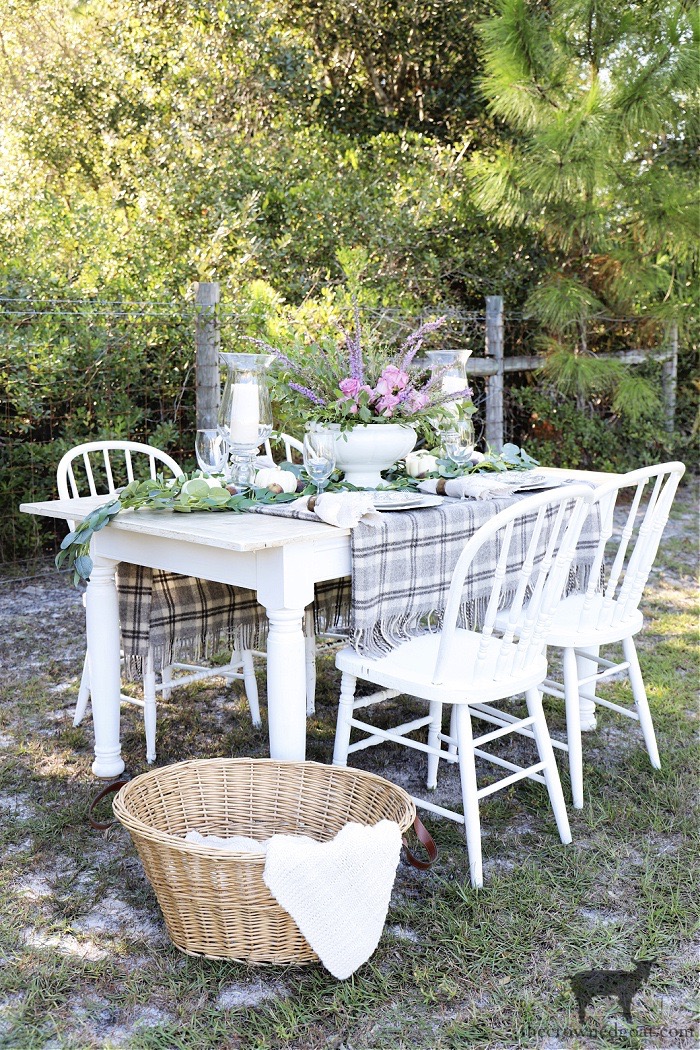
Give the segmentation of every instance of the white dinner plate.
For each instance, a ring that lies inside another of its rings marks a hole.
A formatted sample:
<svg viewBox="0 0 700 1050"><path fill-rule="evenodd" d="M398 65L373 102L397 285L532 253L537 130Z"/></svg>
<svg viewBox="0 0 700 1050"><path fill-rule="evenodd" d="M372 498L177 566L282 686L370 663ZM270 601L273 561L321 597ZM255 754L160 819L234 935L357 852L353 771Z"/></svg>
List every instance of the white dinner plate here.
<svg viewBox="0 0 700 1050"><path fill-rule="evenodd" d="M438 506L444 501L442 496L411 492L392 491L378 491L373 494L373 501L375 509L381 511L395 511L417 509Z"/></svg>
<svg viewBox="0 0 700 1050"><path fill-rule="evenodd" d="M565 483L565 479L556 478L534 471L524 471L522 472L512 472L506 475L496 475L497 483L511 486L513 492L534 492L559 487Z"/></svg>

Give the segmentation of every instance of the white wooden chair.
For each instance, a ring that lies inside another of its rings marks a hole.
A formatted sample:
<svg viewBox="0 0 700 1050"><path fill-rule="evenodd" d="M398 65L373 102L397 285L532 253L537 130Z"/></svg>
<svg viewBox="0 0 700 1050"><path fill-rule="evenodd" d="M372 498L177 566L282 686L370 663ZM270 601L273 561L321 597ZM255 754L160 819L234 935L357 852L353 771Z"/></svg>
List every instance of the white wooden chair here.
<svg viewBox="0 0 700 1050"><path fill-rule="evenodd" d="M129 441L105 440L81 444L68 451L62 458L57 469L57 487L60 498L75 498L88 494L92 496L116 494L118 488L133 480L139 473L139 463L142 468L142 476L156 477L156 473L171 473L176 478L183 471L169 455L149 445ZM143 707L148 763L154 762L156 757L156 694L160 692L165 700L169 698L172 688L217 676L231 680L243 680L253 725L260 726L260 711L252 650L234 651L228 664L221 667L206 667L176 662L163 669L160 682L156 681L152 651L145 657L143 679L144 700L121 694L121 701ZM90 693L89 653L86 653L74 716L74 725L79 725L85 715ZM184 672L173 678L173 671ZM71 530L75 523L67 522Z"/></svg>
<svg viewBox="0 0 700 1050"><path fill-rule="evenodd" d="M428 789L436 786L439 759L459 763L464 815L416 797L416 805L464 824L472 885L483 885L479 801L484 797L525 777L546 785L562 843L572 840L562 791L538 688L546 677L545 639L557 604L563 592L592 491L587 485L573 485L530 496L498 514L469 539L455 567L441 631L409 639L385 656L374 658L361 655L349 647L339 653L335 664L343 672L333 762L345 766L348 754L389 740L428 753ZM481 552L498 551L497 567L481 630L468 630L457 627L466 574ZM386 730L357 719L354 712L403 693L428 701L428 715ZM501 632L494 630L510 553L525 518L533 522L512 599L512 618ZM513 732L534 737L540 761L525 768L482 750L483 745ZM494 706L485 714L474 706L487 701L490 705L524 691L529 715L520 719L504 715ZM474 756L509 770L508 776L478 788ZM442 709L445 702L454 706L454 735L442 733ZM381 687L373 695L354 700L357 677ZM498 727L474 739L472 728L472 716ZM517 639L513 634L520 611L526 608L526 626ZM428 744L407 735L428 726ZM350 745L351 728L355 727L367 736Z"/></svg>
<svg viewBox="0 0 700 1050"><path fill-rule="evenodd" d="M284 445L285 460L289 462L295 462L294 457L294 451L303 457L303 443L289 434L284 433L280 433L276 440ZM274 458L270 438L264 442L264 451L265 455L272 459Z"/></svg>
<svg viewBox="0 0 700 1050"><path fill-rule="evenodd" d="M601 705L639 722L652 766L660 769L660 760L652 720L634 640L644 623L639 604L656 555L678 485L686 467L679 461L636 470L599 486L594 492L594 503L600 507L601 535L585 593L569 595L560 602L547 635L547 645L563 649L563 685L547 678L541 687L546 694L565 699L567 726L567 746L553 740L554 745L568 750L574 808L583 808L582 721L587 729L595 729L595 705ZM630 708L596 696L597 683L622 673L629 677L634 703ZM622 642L624 661L614 662L600 657L600 647ZM622 492L631 493L630 506L619 508L616 522L615 510ZM605 576L604 586L600 584L602 572Z"/></svg>

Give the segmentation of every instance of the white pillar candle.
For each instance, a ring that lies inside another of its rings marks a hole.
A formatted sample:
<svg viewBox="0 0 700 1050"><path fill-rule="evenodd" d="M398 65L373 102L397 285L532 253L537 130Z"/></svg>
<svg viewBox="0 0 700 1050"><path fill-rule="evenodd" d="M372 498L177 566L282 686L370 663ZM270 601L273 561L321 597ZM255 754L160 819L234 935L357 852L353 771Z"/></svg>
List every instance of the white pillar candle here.
<svg viewBox="0 0 700 1050"><path fill-rule="evenodd" d="M446 394L456 393L465 389L467 385L467 380L459 376L449 375L445 375L442 379L441 385L442 391Z"/></svg>
<svg viewBox="0 0 700 1050"><path fill-rule="evenodd" d="M449 394L456 393L463 390L467 387L467 383L466 379L460 376L446 374L441 381L441 387L443 394ZM444 405L444 409L451 415L457 418L459 414L459 401L452 401Z"/></svg>
<svg viewBox="0 0 700 1050"><path fill-rule="evenodd" d="M233 388L230 425L230 440L233 445L248 446L257 446L259 442L259 388L257 383L236 383Z"/></svg>

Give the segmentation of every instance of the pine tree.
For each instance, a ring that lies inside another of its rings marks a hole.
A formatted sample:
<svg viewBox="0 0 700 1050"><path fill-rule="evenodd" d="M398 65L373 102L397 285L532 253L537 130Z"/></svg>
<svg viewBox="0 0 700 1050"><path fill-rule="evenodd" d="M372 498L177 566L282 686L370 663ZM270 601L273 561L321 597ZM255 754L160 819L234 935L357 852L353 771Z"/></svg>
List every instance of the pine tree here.
<svg viewBox="0 0 700 1050"><path fill-rule="evenodd" d="M493 115L504 124L504 141L495 155L478 154L471 162L477 200L486 213L502 226L527 225L551 254L552 266L529 296L527 308L548 333L549 373L561 389L582 399L594 391L609 393L621 410L635 414L654 404L654 393L645 381L591 355L591 334L599 317L624 314L666 320L690 312L697 261L698 227L697 172L694 161L700 123L693 95L697 85L700 20L697 8L682 0L643 0L624 4L617 0L497 0L495 16L480 26L486 61L482 87Z"/></svg>

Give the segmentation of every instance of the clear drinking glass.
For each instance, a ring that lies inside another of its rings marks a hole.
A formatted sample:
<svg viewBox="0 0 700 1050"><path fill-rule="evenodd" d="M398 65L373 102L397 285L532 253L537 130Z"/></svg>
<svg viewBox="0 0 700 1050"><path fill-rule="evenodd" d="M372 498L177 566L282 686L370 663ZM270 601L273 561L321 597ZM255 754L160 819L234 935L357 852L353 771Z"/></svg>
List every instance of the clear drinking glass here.
<svg viewBox="0 0 700 1050"><path fill-rule="evenodd" d="M474 426L471 420L458 420L452 424L441 434L446 454L456 466L462 467L467 465L474 451L475 443L475 435Z"/></svg>
<svg viewBox="0 0 700 1050"><path fill-rule="evenodd" d="M305 435L303 445L303 462L307 473L317 488L317 494L321 493L327 481L335 468L336 461L335 448L335 438L330 432L318 430L310 432Z"/></svg>
<svg viewBox="0 0 700 1050"><path fill-rule="evenodd" d="M197 430L195 442L195 454L200 469L205 473L222 473L227 457L227 446L223 435L217 428L213 429L201 429Z"/></svg>

